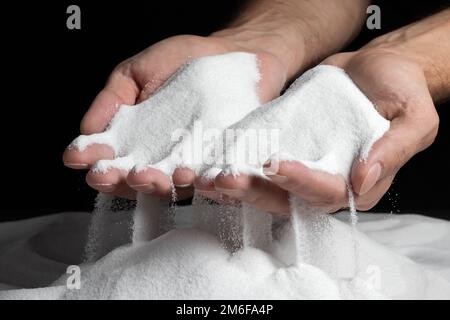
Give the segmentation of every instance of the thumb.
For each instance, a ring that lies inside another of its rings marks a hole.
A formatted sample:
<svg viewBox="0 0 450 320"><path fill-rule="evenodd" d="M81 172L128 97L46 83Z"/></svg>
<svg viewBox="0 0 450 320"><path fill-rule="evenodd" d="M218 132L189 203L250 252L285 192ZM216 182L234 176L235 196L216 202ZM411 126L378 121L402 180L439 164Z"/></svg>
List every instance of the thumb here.
<svg viewBox="0 0 450 320"><path fill-rule="evenodd" d="M386 177L395 176L398 171L412 156L428 147L436 137L439 119L431 101L431 109L427 107L418 112L417 107L414 113L405 113L391 121L391 126L388 132L380 139L375 143L366 161L356 161L353 166L351 175L351 179L354 191L359 195L363 195L370 191L376 184L379 181Z"/></svg>

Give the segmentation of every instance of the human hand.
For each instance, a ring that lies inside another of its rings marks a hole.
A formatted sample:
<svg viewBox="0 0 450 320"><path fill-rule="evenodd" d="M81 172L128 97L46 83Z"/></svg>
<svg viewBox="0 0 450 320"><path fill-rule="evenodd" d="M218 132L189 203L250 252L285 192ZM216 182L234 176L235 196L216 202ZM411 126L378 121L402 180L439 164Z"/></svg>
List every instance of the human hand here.
<svg viewBox="0 0 450 320"><path fill-rule="evenodd" d="M393 50L376 48L369 48L357 52L337 54L325 60L323 64L331 64L344 69L358 86L375 105L379 113L391 122L390 130L379 140L374 145L366 161L355 160L351 174L351 182L355 196L356 207L360 210L368 210L377 203L388 189L398 171L413 155L429 146L433 141L437 133L439 120L428 87L423 68L413 59ZM220 174L212 184L206 185L199 180L196 185L199 189L207 191L205 195L215 198L214 192L247 202L256 207L275 213L289 213L288 191L295 194L312 206L320 207L331 213L348 206L348 196L347 185L344 177L312 170L298 162L286 161L278 164L279 169L276 173L270 172L266 173L270 181L243 175L237 177ZM277 167L272 164L269 168Z"/></svg>
<svg viewBox="0 0 450 320"><path fill-rule="evenodd" d="M256 45L247 47L239 41L233 41L223 36L215 36L206 38L194 36L178 36L161 41L134 57L120 64L112 73L105 87L98 95L83 119L81 125L81 133L86 135L101 132L105 129L121 104L133 105L147 99L157 89L179 68L188 61L195 58L235 51L251 52L256 54L261 75L261 79L258 85L259 93L262 102L270 100L277 96L283 87L286 80L288 69L273 53L258 49ZM112 169L105 173L89 171L86 178L88 185L99 191L127 198L134 198L136 191L146 192L161 196L172 196L171 183L169 177L157 170L152 168L136 173L131 173L117 169ZM66 166L75 169L90 169L98 160L107 159L113 159L115 155L112 149L105 145L92 145L85 150L67 149L62 157ZM193 172L187 169L177 169L173 175L173 182L177 188L178 197L183 198L192 194L191 186L194 178ZM270 44L266 43L264 48L270 48Z"/></svg>
<svg viewBox="0 0 450 320"><path fill-rule="evenodd" d="M288 0L274 1L266 1L250 2L237 19L226 29L218 32L209 37L185 36L178 36L161 41L134 57L120 64L112 73L104 89L99 93L81 123L81 134L102 133L121 104L133 105L147 98L181 66L190 59L219 54L235 51L251 52L257 55L262 78L259 84L261 102L266 102L277 96L282 89L286 81L327 55L338 50L355 36L363 22L368 1L343 0L339 3L331 3L327 0L309 1ZM170 178L152 168L135 174L113 169L103 175L92 171L87 174L87 183L99 191L133 199L136 190L161 196L171 196ZM73 149L64 151L63 160L65 165L74 169L89 169L97 160L114 158L114 152L106 145L91 145L83 153ZM174 172L173 183L184 188L176 188L179 199L190 195L194 174L190 170L179 169ZM333 30L329 26L329 21L333 21Z"/></svg>
<svg viewBox="0 0 450 320"><path fill-rule="evenodd" d="M450 42L448 36L450 29L450 10L446 9L435 15L377 38L359 51L334 55L323 62L343 68L360 88L374 103L379 113L391 122L390 130L374 145L366 162L362 162L357 159L353 166L350 179L355 195L356 208L360 210L368 210L376 204L388 189L398 171L412 156L428 147L434 140L438 131L439 119L432 100L439 101L450 98ZM288 192L292 192L313 206L322 207L324 211L334 212L348 205L347 190L344 178L312 170L298 162L289 161L278 164L279 169L276 175L269 175L270 181L242 175L237 177L228 176L221 174L209 186L197 180L198 188L206 190L207 194L215 197L220 193L249 203L254 206L273 213L285 214L289 213Z"/></svg>

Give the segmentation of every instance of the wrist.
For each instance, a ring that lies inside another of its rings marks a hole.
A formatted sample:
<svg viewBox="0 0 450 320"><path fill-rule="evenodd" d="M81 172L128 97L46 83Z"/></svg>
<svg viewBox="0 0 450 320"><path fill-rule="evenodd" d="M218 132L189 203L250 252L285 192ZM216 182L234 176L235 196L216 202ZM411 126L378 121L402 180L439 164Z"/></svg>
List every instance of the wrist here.
<svg viewBox="0 0 450 320"><path fill-rule="evenodd" d="M380 43L366 48L363 50L368 50L393 54L416 65L424 74L430 94L435 102L439 102L447 98L448 93L446 93L449 89L447 87L450 80L448 77L448 70L446 73L443 61L436 61L427 54L424 54L420 43L398 42L400 43ZM447 63L450 63L449 59Z"/></svg>
<svg viewBox="0 0 450 320"><path fill-rule="evenodd" d="M226 29L212 34L211 36L225 38L238 45L249 50L267 52L273 55L285 66L287 77L291 79L308 68L318 63L330 55L338 51L358 33L363 23L368 0L345 0L337 1L319 0L315 1L283 0L277 1L265 0L251 1L238 18Z"/></svg>
<svg viewBox="0 0 450 320"><path fill-rule="evenodd" d="M392 32L375 39L362 48L364 50L379 50L396 54L411 62L415 63L424 73L430 93L434 101L440 101L450 98L450 45L448 39L448 35L450 31L450 10L446 10L437 15Z"/></svg>

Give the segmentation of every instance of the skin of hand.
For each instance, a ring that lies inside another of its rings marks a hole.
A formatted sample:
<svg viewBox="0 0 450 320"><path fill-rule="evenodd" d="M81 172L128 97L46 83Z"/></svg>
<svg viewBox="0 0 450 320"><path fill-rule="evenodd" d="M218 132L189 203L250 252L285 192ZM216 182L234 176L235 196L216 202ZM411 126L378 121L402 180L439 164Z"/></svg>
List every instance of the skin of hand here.
<svg viewBox="0 0 450 320"><path fill-rule="evenodd" d="M189 60L199 57L237 51L251 52L257 55L262 78L259 84L259 91L261 102L266 102L278 96L288 80L315 62L338 50L355 36L363 22L367 0L343 0L338 4L324 0L312 2L304 0L261 0L249 2L240 15L227 29L215 33L208 37L185 35L165 39L117 66L110 76L105 87L97 96L81 122L80 130L82 134L91 134L103 132L121 104L133 105L147 99L180 67ZM89 170L85 180L91 187L101 192L131 199L135 198L136 191L162 196L171 196L171 187L170 178L157 170L149 169L135 173L113 169L104 174ZM114 153L111 148L105 145L91 145L83 152L73 149L66 149L63 155L63 164L73 169L88 170L100 159L114 159ZM194 173L186 169L177 169L172 177L179 199L192 195L194 178ZM330 23L338 27L339 32L330 33Z"/></svg>
<svg viewBox="0 0 450 320"><path fill-rule="evenodd" d="M450 98L450 10L446 10L437 15L377 39L357 52L343 53L332 56L323 62L343 68L358 86L376 106L378 112L391 122L390 130L378 141L374 144L367 161L355 161L350 178L355 196L357 210L368 210L375 205L389 188L398 170L414 155L430 146L437 135L439 120L433 101ZM287 192L295 194L313 206L320 207L331 213L348 206L348 191L343 177L312 170L295 161L279 162L279 170L275 172L266 172L270 182L255 177L241 176L236 177L220 175L216 178L214 185L215 190L232 198L245 201L256 207L275 213L286 214L290 211ZM440 46L432 45L440 42Z"/></svg>
<svg viewBox="0 0 450 320"><path fill-rule="evenodd" d="M161 41L143 52L119 65L112 73L104 89L99 93L81 122L81 134L90 134L101 132L105 129L121 104L133 105L146 99L180 67L187 61L197 57L220 54L235 51L243 51L256 53L263 79L259 84L260 96L263 101L267 101L277 96L283 87L287 76L287 70L275 55L265 51L255 51L241 46L234 42L219 38L206 38L194 36L178 36ZM104 174L92 171L87 172L86 181L91 187L101 192L112 194L122 197L134 199L136 190L161 196L171 196L171 185L169 177L156 169L149 169L136 173L113 169ZM66 166L75 169L88 169L100 159L114 159L114 151L107 145L91 145L83 152L73 149L66 149L63 156L63 160ZM181 186L177 192L180 199L192 193L192 188L188 187L192 184L193 174L189 169L177 169L173 176L173 183L177 186ZM263 76L270 73L271 77Z"/></svg>

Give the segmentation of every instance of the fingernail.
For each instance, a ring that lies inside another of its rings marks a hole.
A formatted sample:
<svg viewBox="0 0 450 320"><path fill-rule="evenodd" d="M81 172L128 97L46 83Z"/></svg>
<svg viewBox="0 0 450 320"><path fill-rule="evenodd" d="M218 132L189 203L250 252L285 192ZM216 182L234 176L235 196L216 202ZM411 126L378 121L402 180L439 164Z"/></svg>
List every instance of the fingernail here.
<svg viewBox="0 0 450 320"><path fill-rule="evenodd" d="M279 163L278 161L268 160L263 166L263 173L271 180L276 183L283 183L287 181L287 177L282 175L277 174L279 170Z"/></svg>
<svg viewBox="0 0 450 320"><path fill-rule="evenodd" d="M371 167L366 176L361 186L360 190L359 195L363 195L370 191L375 185L380 177L381 173L381 164L377 163Z"/></svg>
<svg viewBox="0 0 450 320"><path fill-rule="evenodd" d="M233 189L217 188L216 186L216 191L217 191L228 196L236 198L240 198L244 197L246 193L244 190L237 189Z"/></svg>
<svg viewBox="0 0 450 320"><path fill-rule="evenodd" d="M115 186L112 184L93 184L92 187L97 190L101 192L110 192L114 190Z"/></svg>
<svg viewBox="0 0 450 320"><path fill-rule="evenodd" d="M74 169L87 169L89 167L88 164L78 163L70 163L66 162L63 164L67 167Z"/></svg>
<svg viewBox="0 0 450 320"><path fill-rule="evenodd" d="M155 187L151 184L140 184L138 185L130 185L131 188L135 189L140 192L149 193L149 194L154 192L155 191Z"/></svg>
<svg viewBox="0 0 450 320"><path fill-rule="evenodd" d="M192 187L192 184L187 184L179 185L175 184L174 186L177 188L188 188Z"/></svg>
<svg viewBox="0 0 450 320"><path fill-rule="evenodd" d="M279 167L278 162L270 160L268 160L263 166L263 173L267 176L269 176L276 175L278 171Z"/></svg>

